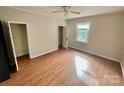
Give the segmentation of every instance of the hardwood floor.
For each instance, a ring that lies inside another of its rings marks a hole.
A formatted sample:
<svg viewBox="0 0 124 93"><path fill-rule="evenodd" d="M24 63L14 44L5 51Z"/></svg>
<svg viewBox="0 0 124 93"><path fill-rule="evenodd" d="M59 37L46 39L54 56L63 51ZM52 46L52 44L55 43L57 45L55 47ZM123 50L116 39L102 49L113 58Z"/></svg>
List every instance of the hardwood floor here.
<svg viewBox="0 0 124 93"><path fill-rule="evenodd" d="M39 57L32 59L30 59L26 56L19 58L18 62L20 71L16 72L11 74L11 79L8 80L4 82L0 83L0 85L21 85L19 86L26 85L39 85L37 86L44 85L57 85L55 86L63 85L61 86L68 85L124 85L124 79L123 79L121 70L120 65L118 62L116 62L106 59L99 57L86 53L82 52L72 49L67 50L63 49L61 49L56 51Z"/></svg>

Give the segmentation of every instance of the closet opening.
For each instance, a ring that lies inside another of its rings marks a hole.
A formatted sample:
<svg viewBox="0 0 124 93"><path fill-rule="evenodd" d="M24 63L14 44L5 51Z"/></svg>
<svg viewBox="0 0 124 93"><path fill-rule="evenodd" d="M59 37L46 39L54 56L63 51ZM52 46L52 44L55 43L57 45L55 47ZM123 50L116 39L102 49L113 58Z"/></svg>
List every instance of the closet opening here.
<svg viewBox="0 0 124 93"><path fill-rule="evenodd" d="M9 28L11 40L12 45L13 49L13 51L15 58L16 67L17 71L20 69L21 69L21 64L20 66L19 62L24 62L24 65L26 61L24 60L30 59L29 54L28 38L27 29L27 24L21 23L9 23Z"/></svg>

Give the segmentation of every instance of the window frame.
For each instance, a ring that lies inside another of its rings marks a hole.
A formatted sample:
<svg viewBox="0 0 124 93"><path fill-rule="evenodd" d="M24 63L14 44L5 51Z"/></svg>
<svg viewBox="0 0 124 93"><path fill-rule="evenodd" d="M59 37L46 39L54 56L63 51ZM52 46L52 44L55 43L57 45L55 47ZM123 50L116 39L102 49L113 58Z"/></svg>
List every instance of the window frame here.
<svg viewBox="0 0 124 93"><path fill-rule="evenodd" d="M80 23L77 23L76 25L75 34L76 32L75 37L75 41L78 42L82 43L87 44L89 40L89 36L91 28L91 22L84 22ZM78 36L77 33L78 35L77 30L77 26L80 25L85 25L88 24L89 25L89 29L87 37L87 42L79 41L77 40Z"/></svg>

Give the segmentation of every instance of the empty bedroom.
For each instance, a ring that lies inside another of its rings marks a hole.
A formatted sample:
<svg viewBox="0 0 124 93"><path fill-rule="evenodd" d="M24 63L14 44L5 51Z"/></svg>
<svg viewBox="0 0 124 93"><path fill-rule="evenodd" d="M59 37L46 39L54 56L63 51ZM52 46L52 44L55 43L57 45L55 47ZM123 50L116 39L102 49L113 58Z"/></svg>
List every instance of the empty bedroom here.
<svg viewBox="0 0 124 93"><path fill-rule="evenodd" d="M3 86L113 86L124 85L124 6L0 6L0 68L0 85Z"/></svg>

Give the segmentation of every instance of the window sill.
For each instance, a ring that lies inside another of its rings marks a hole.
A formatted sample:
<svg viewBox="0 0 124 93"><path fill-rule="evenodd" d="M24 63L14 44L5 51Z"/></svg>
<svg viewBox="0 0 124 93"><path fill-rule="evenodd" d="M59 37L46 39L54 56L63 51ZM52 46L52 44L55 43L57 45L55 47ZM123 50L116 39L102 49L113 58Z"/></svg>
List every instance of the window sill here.
<svg viewBox="0 0 124 93"><path fill-rule="evenodd" d="M77 42L85 44L89 43L88 42L76 41Z"/></svg>

